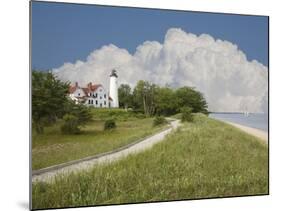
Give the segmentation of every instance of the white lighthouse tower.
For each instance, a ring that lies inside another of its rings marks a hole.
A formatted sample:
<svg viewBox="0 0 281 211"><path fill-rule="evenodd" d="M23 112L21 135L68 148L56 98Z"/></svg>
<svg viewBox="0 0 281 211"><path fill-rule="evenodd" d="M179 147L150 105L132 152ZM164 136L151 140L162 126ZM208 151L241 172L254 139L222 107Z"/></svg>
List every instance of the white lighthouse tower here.
<svg viewBox="0 0 281 211"><path fill-rule="evenodd" d="M116 72L117 72L114 68L111 72L110 77L110 90L109 95L112 99L111 106L109 107L117 108L119 107L118 92L118 88L117 79L118 77Z"/></svg>

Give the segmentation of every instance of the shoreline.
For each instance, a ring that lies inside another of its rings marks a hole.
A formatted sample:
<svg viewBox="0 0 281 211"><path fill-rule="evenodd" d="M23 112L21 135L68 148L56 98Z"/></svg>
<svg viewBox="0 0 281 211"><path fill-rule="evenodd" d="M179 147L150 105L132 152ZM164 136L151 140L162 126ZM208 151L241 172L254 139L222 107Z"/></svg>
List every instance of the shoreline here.
<svg viewBox="0 0 281 211"><path fill-rule="evenodd" d="M235 123L227 121L220 120L239 129L245 132L258 138L262 140L266 143L268 144L268 132L266 132L262 130L250 127Z"/></svg>

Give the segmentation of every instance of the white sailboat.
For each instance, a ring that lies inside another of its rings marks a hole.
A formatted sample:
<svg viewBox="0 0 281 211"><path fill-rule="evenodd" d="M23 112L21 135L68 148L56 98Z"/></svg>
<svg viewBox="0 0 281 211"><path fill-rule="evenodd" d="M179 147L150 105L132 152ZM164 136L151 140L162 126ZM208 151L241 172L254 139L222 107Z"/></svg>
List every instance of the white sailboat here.
<svg viewBox="0 0 281 211"><path fill-rule="evenodd" d="M248 108L249 107L245 106L244 116L247 117L249 116Z"/></svg>
<svg viewBox="0 0 281 211"><path fill-rule="evenodd" d="M248 111L244 111L244 116L247 117L249 116L249 112Z"/></svg>

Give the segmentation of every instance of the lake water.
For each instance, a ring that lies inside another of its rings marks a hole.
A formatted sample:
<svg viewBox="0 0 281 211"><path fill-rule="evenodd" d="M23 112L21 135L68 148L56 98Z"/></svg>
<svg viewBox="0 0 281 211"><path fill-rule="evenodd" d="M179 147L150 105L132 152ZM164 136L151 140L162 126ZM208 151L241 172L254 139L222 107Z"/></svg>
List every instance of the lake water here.
<svg viewBox="0 0 281 211"><path fill-rule="evenodd" d="M209 116L216 119L224 121L227 121L239 124L250 127L255 128L268 132L268 114L254 113L250 113L249 116L245 116L244 114L240 113L211 113Z"/></svg>

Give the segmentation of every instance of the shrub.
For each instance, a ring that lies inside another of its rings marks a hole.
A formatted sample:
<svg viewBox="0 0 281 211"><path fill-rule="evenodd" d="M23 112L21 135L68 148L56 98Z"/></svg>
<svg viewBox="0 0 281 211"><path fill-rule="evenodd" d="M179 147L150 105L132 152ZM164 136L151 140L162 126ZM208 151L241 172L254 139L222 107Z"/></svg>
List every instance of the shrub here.
<svg viewBox="0 0 281 211"><path fill-rule="evenodd" d="M181 114L182 112L181 121L184 122L192 122L193 120L193 116L192 111L193 109L187 106L182 108L181 109Z"/></svg>
<svg viewBox="0 0 281 211"><path fill-rule="evenodd" d="M79 122L77 117L71 114L67 114L63 116L64 123L61 127L61 129L62 133L67 134L78 134L80 131L79 127L77 126L79 126Z"/></svg>
<svg viewBox="0 0 281 211"><path fill-rule="evenodd" d="M116 124L114 119L108 119L110 120L106 120L104 124L104 130L108 130L116 128Z"/></svg>
<svg viewBox="0 0 281 211"><path fill-rule="evenodd" d="M75 104L71 102L69 106L68 111L67 113L76 117L77 119L78 126L84 126L89 122L92 120L92 114L90 109L84 105L80 104Z"/></svg>
<svg viewBox="0 0 281 211"><path fill-rule="evenodd" d="M143 119L147 117L145 115L141 113L138 113L134 116L139 119Z"/></svg>
<svg viewBox="0 0 281 211"><path fill-rule="evenodd" d="M167 120L162 116L157 116L154 118L153 125L154 126L161 125L162 124L166 124L167 122Z"/></svg>

